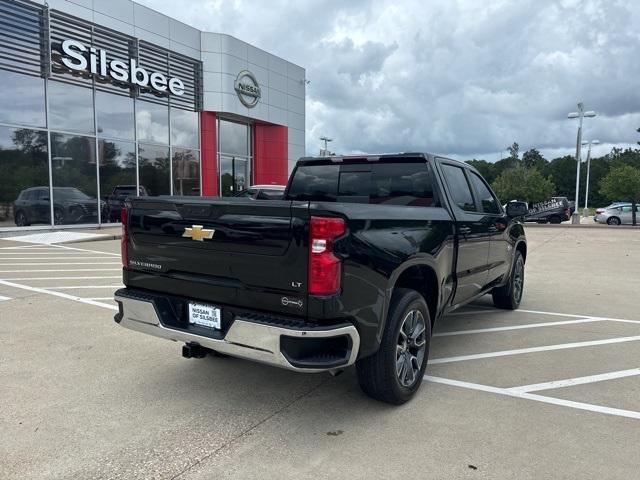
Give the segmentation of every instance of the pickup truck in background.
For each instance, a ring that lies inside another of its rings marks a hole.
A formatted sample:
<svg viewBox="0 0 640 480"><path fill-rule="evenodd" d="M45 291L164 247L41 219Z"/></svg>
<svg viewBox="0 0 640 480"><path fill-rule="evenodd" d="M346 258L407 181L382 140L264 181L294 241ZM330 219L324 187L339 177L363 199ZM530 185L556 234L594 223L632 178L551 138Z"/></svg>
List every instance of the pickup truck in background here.
<svg viewBox="0 0 640 480"><path fill-rule="evenodd" d="M107 217L109 222L115 222L120 221L121 211L124 206L125 199L131 196L136 196L136 185L116 185L113 189L112 193L106 198L106 205ZM144 186L139 186L138 195L143 196L147 196L148 194Z"/></svg>
<svg viewBox="0 0 640 480"><path fill-rule="evenodd" d="M527 246L522 222L516 220L527 213L526 203L509 202L506 213L487 183L473 167L456 161L420 153L408 154L300 159L293 171L282 200L269 201L199 197L129 197L122 212L122 251L124 288L114 294L120 309L114 320L123 327L183 343L184 357L202 357L209 353L227 354L301 372L340 371L355 363L361 389L373 398L395 404L407 402L417 390L423 380L434 322L447 313L490 292L497 308L517 309L522 297Z"/></svg>
<svg viewBox="0 0 640 480"><path fill-rule="evenodd" d="M526 222L535 222L543 224L548 223L555 224L559 224L563 221L571 220L570 219L574 209L573 206L575 202L569 202L566 197L553 197L545 202L532 203L529 208L527 215L525 215L524 220Z"/></svg>

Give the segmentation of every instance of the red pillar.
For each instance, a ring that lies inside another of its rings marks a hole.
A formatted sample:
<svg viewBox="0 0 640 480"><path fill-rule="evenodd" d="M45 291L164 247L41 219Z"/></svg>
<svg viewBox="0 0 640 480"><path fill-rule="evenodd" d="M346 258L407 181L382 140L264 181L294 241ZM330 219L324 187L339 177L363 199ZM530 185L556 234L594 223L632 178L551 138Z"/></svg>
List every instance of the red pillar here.
<svg viewBox="0 0 640 480"><path fill-rule="evenodd" d="M288 130L286 126L256 123L254 127L254 154L253 177L253 184L269 184L286 185L288 178Z"/></svg>
<svg viewBox="0 0 640 480"><path fill-rule="evenodd" d="M202 192L202 196L218 196L218 175L217 154L216 123L216 116L215 112L202 111L200 115L200 134L201 156Z"/></svg>

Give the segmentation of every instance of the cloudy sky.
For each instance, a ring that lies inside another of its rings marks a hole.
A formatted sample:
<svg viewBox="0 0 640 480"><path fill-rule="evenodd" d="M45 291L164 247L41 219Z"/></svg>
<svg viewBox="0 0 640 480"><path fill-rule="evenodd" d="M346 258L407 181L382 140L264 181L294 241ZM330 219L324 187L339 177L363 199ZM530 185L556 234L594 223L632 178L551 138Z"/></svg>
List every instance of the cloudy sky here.
<svg viewBox="0 0 640 480"><path fill-rule="evenodd" d="M489 0L481 2L474 0L279 0L259 1L237 0L190 0L177 4L175 0L137 0L146 5L201 29L230 34L306 68L308 81L306 105L307 153L316 154L320 145L318 137L325 135L335 138L331 148L338 153L365 152L426 151L450 155L460 159L477 158L496 161L507 146L517 140L522 151L535 147L551 158L574 151L577 121L565 119L568 112L575 110L578 99L584 101L586 109L598 111L598 117L586 120L584 138L598 138L603 144L595 150L596 155L607 153L613 146L634 146L640 135L635 131L640 125L640 2L636 0Z"/></svg>

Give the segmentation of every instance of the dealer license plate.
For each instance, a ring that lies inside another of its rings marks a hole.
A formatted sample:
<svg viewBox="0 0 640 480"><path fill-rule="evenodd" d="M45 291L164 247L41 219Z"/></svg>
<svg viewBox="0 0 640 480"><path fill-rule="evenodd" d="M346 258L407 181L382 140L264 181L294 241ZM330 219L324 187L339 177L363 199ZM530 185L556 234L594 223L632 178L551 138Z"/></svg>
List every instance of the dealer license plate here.
<svg viewBox="0 0 640 480"><path fill-rule="evenodd" d="M189 302L189 323L214 329L221 329L221 309L214 306Z"/></svg>

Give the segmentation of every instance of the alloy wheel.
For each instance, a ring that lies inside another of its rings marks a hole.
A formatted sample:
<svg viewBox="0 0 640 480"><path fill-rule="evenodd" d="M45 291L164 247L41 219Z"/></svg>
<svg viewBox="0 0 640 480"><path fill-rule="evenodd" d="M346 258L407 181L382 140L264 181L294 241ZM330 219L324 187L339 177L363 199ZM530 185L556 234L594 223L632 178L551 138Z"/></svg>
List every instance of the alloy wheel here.
<svg viewBox="0 0 640 480"><path fill-rule="evenodd" d="M523 291L524 277L524 263L522 257L518 257L514 270L512 279L513 283L513 291L514 299L519 303L521 299Z"/></svg>
<svg viewBox="0 0 640 480"><path fill-rule="evenodd" d="M411 387L416 381L424 360L426 347L426 325L424 315L418 310L412 310L407 313L402 321L397 340L396 355L396 375L401 385L405 387Z"/></svg>

